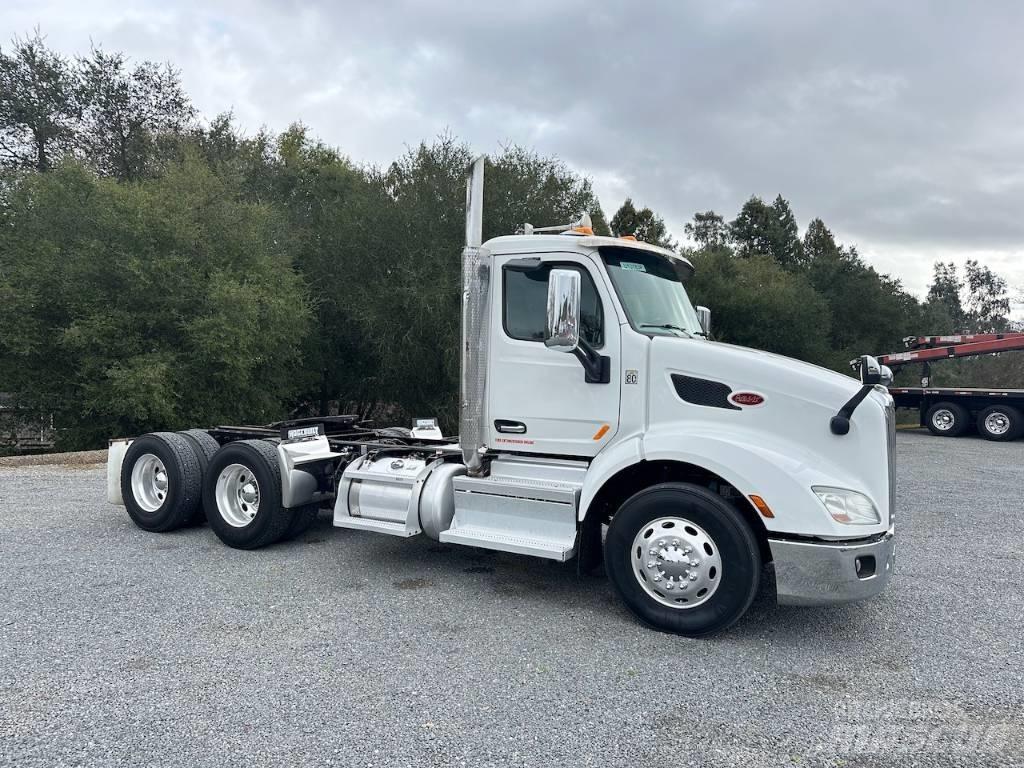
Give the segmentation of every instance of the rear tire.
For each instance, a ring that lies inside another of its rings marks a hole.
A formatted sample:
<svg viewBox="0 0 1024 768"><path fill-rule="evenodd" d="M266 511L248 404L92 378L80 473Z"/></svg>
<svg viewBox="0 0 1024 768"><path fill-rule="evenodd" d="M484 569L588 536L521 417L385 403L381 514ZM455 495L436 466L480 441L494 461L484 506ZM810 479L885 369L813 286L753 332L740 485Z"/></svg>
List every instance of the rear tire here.
<svg viewBox="0 0 1024 768"><path fill-rule="evenodd" d="M194 447L186 438L176 433L159 432L143 435L132 442L125 455L121 471L121 492L128 514L138 527L151 532L168 532L181 527L193 519L200 508L202 481L202 470Z"/></svg>
<svg viewBox="0 0 1024 768"><path fill-rule="evenodd" d="M283 541L289 541L303 534L319 519L319 503L312 503L292 510L293 518L291 522L280 540Z"/></svg>
<svg viewBox="0 0 1024 768"><path fill-rule="evenodd" d="M210 462L203 483L203 502L210 527L222 542L231 547L246 550L259 548L280 541L295 518L293 511L282 507L280 469L276 447L271 443L261 440L245 440L227 444L218 451Z"/></svg>
<svg viewBox="0 0 1024 768"><path fill-rule="evenodd" d="M929 408L925 417L925 425L933 435L944 437L959 437L968 429L970 422L969 413L963 406L952 402L939 402Z"/></svg>
<svg viewBox="0 0 1024 768"><path fill-rule="evenodd" d="M987 440L998 441L1012 441L1024 433L1024 417L1019 410L1011 406L999 405L993 405L981 411L977 418L977 427L979 434Z"/></svg>
<svg viewBox="0 0 1024 768"><path fill-rule="evenodd" d="M193 447L201 468L201 476L204 477L209 462L220 448L220 444L204 430L194 429L177 432L187 439ZM200 525L207 521L204 507L201 503L187 524Z"/></svg>
<svg viewBox="0 0 1024 768"><path fill-rule="evenodd" d="M684 483L664 483L642 490L626 501L611 521L605 543L605 565L610 580L629 609L643 621L657 629L691 637L701 637L726 630L746 612L757 592L761 570L760 550L753 532L736 509L702 487Z"/></svg>

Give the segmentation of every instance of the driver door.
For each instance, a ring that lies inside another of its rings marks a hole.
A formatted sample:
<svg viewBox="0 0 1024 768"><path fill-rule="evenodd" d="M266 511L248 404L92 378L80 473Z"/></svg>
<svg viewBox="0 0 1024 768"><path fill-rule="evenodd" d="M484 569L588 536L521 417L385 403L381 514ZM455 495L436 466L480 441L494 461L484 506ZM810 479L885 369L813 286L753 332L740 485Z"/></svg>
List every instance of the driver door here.
<svg viewBox="0 0 1024 768"><path fill-rule="evenodd" d="M545 254L538 265L523 268L521 258L514 255L496 255L491 322L492 347L488 365L488 408L489 446L501 451L568 456L593 457L610 441L618 429L620 386L620 330L604 277L592 261L577 254ZM601 354L610 358L610 381L606 383L586 383L583 364L572 354L549 349L544 344L549 271L555 268L578 270L581 274L581 335Z"/></svg>

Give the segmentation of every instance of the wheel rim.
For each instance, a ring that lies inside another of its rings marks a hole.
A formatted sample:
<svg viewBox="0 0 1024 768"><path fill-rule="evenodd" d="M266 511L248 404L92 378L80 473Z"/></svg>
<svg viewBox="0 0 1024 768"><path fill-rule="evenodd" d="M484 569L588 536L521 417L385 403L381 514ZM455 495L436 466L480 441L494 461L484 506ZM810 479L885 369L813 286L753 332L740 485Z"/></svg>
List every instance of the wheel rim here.
<svg viewBox="0 0 1024 768"><path fill-rule="evenodd" d="M722 575L722 561L716 544L704 529L687 519L678 517L661 517L643 526L634 539L631 551L631 559L634 575L643 590L658 603L675 609L684 610L695 608L709 600L717 591Z"/></svg>
<svg viewBox="0 0 1024 768"><path fill-rule="evenodd" d="M940 431L948 431L953 428L955 421L955 417L952 411L948 409L940 409L933 414L932 418L932 422L935 428Z"/></svg>
<svg viewBox="0 0 1024 768"><path fill-rule="evenodd" d="M139 457L132 468L131 481L131 488L134 499L141 509L147 512L156 512L163 504L169 492L169 483L167 471L161 460L153 454L148 453Z"/></svg>
<svg viewBox="0 0 1024 768"><path fill-rule="evenodd" d="M988 414L984 420L984 426L986 431L991 435L1000 436L1005 434L1010 430L1011 422L1006 413L996 411Z"/></svg>
<svg viewBox="0 0 1024 768"><path fill-rule="evenodd" d="M249 525L259 511L260 491L258 482L249 468L240 464L231 464L221 471L216 484L216 501L219 513L229 525L240 528Z"/></svg>

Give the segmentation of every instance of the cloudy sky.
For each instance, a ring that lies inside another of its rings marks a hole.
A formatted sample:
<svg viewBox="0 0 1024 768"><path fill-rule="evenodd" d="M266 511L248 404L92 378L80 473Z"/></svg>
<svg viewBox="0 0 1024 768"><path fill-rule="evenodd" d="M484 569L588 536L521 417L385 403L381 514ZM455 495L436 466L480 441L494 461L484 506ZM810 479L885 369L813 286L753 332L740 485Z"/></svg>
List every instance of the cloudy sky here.
<svg viewBox="0 0 1024 768"><path fill-rule="evenodd" d="M231 109L248 132L300 120L355 159L384 164L411 145L448 130L486 152L516 142L559 157L593 179L605 210L610 215L627 195L662 214L677 237L694 211L711 208L731 218L751 193L770 199L780 192L790 200L802 227L819 215L843 242L856 244L868 261L922 295L934 260L981 259L1024 293L1024 4L1016 2L723 2L578 2L574 0L483 2L203 0L5 0L0 6L0 41L40 26L51 46L67 54L86 51L93 42L140 59L169 60L181 69L184 84L205 116Z"/></svg>

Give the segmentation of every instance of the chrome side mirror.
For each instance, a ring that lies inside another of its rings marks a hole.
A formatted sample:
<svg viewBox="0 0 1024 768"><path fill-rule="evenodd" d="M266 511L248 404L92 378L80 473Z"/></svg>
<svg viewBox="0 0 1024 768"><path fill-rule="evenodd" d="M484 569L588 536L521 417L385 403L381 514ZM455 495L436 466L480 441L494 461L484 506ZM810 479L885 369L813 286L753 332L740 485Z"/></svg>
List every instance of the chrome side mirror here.
<svg viewBox="0 0 1024 768"><path fill-rule="evenodd" d="M862 384L873 385L881 383L882 379L882 369L876 358L869 355L864 355L860 357L859 371Z"/></svg>
<svg viewBox="0 0 1024 768"><path fill-rule="evenodd" d="M704 306L697 306L695 309L699 323L704 334L709 336L711 327L711 310Z"/></svg>
<svg viewBox="0 0 1024 768"><path fill-rule="evenodd" d="M548 348L563 352L572 353L578 349L580 342L580 316L581 276L578 271L565 269L553 269L549 274L545 344Z"/></svg>

